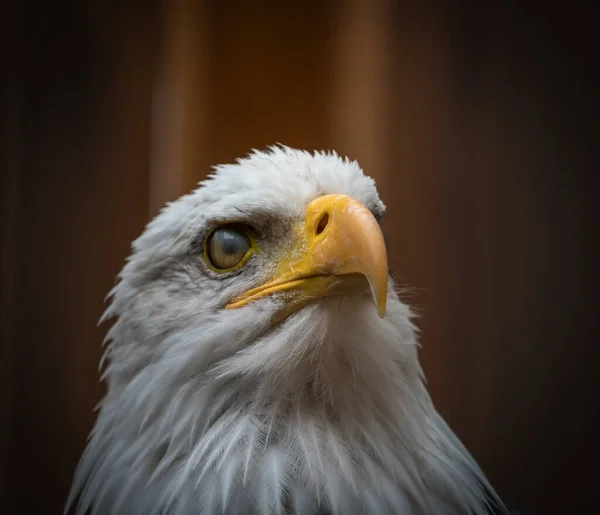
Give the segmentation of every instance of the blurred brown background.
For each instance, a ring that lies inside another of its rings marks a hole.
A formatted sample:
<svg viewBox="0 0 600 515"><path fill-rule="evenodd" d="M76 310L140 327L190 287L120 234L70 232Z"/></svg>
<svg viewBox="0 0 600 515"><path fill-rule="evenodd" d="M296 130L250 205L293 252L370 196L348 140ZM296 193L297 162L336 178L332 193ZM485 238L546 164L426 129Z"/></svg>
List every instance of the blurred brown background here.
<svg viewBox="0 0 600 515"><path fill-rule="evenodd" d="M376 180L389 211L385 221L392 268L401 285L413 288L407 299L422 314L422 360L437 407L468 446L501 494L517 506L538 513L588 514L596 496L599 382L597 294L592 280L598 207L593 150L597 137L594 73L599 63L593 43L598 27L593 10L573 2L560 6L518 3L452 2L432 4L377 0L230 1L184 0L133 2L59 0L45 3L15 2L2 8L1 200L0 513L58 514L62 511L72 474L96 415L91 410L103 394L97 369L105 327L96 327L103 301L129 251L129 246L161 204L192 188L215 165L275 142L312 149L333 148L358 160Z"/></svg>

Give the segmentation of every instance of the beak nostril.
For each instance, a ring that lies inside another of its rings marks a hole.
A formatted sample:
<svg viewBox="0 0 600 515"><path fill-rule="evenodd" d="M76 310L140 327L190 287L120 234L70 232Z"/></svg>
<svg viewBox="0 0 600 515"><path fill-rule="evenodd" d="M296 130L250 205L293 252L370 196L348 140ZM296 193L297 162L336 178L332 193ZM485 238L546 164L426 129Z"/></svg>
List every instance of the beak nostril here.
<svg viewBox="0 0 600 515"><path fill-rule="evenodd" d="M329 214L325 213L318 222L316 230L316 234L318 235L322 233L326 227L328 223L329 219Z"/></svg>

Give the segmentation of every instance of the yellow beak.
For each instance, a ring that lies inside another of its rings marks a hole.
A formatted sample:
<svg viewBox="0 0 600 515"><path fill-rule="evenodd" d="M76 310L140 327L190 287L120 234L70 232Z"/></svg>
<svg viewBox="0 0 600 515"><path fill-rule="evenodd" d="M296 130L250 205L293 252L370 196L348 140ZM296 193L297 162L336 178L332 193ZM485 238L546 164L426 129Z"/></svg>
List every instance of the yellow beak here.
<svg viewBox="0 0 600 515"><path fill-rule="evenodd" d="M257 299L278 294L285 300L286 307L280 317L286 317L300 308L323 297L346 295L358 295L370 292L380 317L384 318L386 310L388 275L387 255L384 239L378 223L370 211L361 203L345 195L325 195L314 200L307 206L304 223L301 227L293 250L289 256L281 261L273 278L266 283L243 294L227 305L227 309L239 308Z"/></svg>

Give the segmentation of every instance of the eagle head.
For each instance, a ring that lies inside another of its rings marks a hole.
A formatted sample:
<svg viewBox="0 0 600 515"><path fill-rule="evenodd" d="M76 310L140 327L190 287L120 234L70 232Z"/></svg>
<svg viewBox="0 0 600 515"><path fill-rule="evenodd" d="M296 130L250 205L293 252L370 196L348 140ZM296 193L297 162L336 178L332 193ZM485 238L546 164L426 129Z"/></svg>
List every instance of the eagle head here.
<svg viewBox="0 0 600 515"><path fill-rule="evenodd" d="M386 211L373 182L356 163L332 153L311 153L278 145L217 168L196 190L167 205L138 238L110 296L110 304L103 317L116 319L108 334L103 377L108 388L85 451L78 466L68 505L78 498L77 513L120 514L212 514L252 515L365 514L436 515L483 514L497 498L478 466L434 408L426 389L417 354L417 339L409 308L400 300L389 277L385 244L379 222Z"/></svg>

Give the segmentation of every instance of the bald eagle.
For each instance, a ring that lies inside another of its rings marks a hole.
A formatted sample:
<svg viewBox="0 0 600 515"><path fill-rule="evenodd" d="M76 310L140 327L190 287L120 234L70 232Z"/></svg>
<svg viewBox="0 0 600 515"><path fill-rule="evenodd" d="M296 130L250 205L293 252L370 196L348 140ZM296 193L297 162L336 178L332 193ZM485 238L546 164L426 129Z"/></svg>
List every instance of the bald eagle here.
<svg viewBox="0 0 600 515"><path fill-rule="evenodd" d="M399 299L388 271L386 247L379 222L386 211L372 179L356 163L333 152L312 153L276 145L220 167L194 191L167 205L133 244L133 251L109 296L111 301L102 319L116 319L108 333L102 378L108 386L92 433L76 471L66 510L74 504L77 512L105 515L201 514L262 515L272 514L481 515L502 504L479 467L433 406L418 359L418 340L410 308Z"/></svg>

